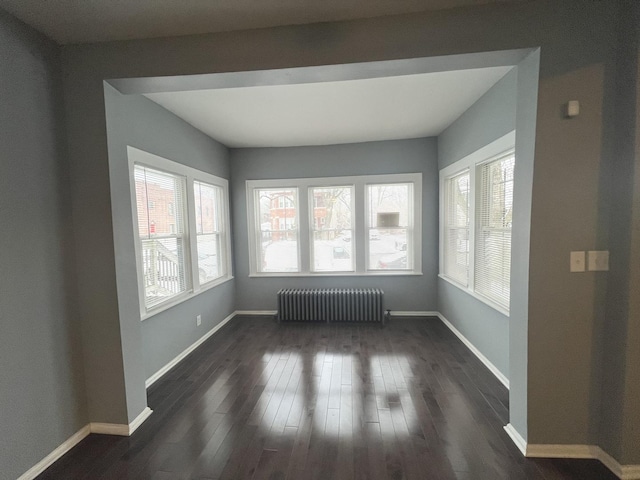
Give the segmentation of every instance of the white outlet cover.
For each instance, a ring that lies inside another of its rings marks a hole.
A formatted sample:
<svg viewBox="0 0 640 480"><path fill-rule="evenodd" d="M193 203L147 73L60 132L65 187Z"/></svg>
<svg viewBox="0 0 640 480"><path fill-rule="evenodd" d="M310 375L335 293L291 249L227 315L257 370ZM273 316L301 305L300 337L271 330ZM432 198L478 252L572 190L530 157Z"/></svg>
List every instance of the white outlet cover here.
<svg viewBox="0 0 640 480"><path fill-rule="evenodd" d="M570 254L570 272L583 272L586 270L585 265L585 251L571 251Z"/></svg>
<svg viewBox="0 0 640 480"><path fill-rule="evenodd" d="M588 251L588 271L609 271L609 251Z"/></svg>

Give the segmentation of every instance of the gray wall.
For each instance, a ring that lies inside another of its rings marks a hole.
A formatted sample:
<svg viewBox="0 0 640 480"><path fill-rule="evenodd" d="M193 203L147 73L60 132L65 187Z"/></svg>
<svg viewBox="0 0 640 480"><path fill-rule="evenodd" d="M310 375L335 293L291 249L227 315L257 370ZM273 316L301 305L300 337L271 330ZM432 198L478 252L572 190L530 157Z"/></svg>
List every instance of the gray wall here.
<svg viewBox="0 0 640 480"><path fill-rule="evenodd" d="M54 44L0 10L0 184L0 221L3 233L0 243L0 466L0 479L14 479L22 474L83 426L87 421L78 319L74 306L74 268L68 175L63 148L63 124L59 52Z"/></svg>
<svg viewBox="0 0 640 480"><path fill-rule="evenodd" d="M140 95L122 95L111 86L105 85L105 96L109 149L110 179L119 310L123 340L131 344L123 350L131 352L139 351L139 356L131 356L131 366L124 370L131 372L135 371L136 378L132 378L132 389L144 384L144 379L151 376L226 317L234 311L234 280L203 292L189 300L157 314L140 322L134 247L134 236L128 167L127 146L131 146L223 178L229 178L229 154L227 148L148 99ZM196 327L196 318L198 314L202 315L202 324ZM143 349L136 348L141 343ZM133 369L142 368L140 372Z"/></svg>
<svg viewBox="0 0 640 480"><path fill-rule="evenodd" d="M540 67L537 106L518 98L517 118L522 110L535 113L515 124L535 121L536 134L525 138L533 182L520 191L531 200L530 243L520 238L521 254L530 261L520 272L530 278L526 290L517 294L524 309L510 326L511 419L530 443L589 443L595 417L593 407L602 392L596 366L603 358L595 339L608 333L598 305L608 279L607 273L568 274L568 251L594 249L606 239L607 223L597 214L601 199L600 176L608 172L617 139L610 126L615 118L617 2L542 1L472 7L439 12L305 26L295 26L175 38L69 46L63 47L65 100L72 179L71 186L78 263L79 305L83 324L89 332L105 329L107 350L114 348L110 334L119 329L119 320L106 136L103 81L110 78L172 76L362 62L540 47ZM582 101L582 115L570 121L563 118L562 106L572 98ZM537 86L535 76L518 80L519 88ZM116 395L127 397L122 388L94 407L99 410ZM107 359L106 367L123 370L117 359ZM627 390L621 392L625 405L636 401ZM97 378L90 389L109 391ZM519 69L535 71L536 58ZM630 378L636 378L638 367L627 366ZM615 347L626 350L628 344L620 342Z"/></svg>
<svg viewBox="0 0 640 480"><path fill-rule="evenodd" d="M616 151L612 159L612 176L604 176L604 186L610 193L610 200L601 204L602 215L611 220L611 231L609 240L610 264L609 282L607 291L606 334L603 339L602 398L600 430L604 449L625 463L640 464L640 354L640 256L640 6L640 2L625 2L619 18L620 45L618 52L619 63L617 74L616 118L614 122Z"/></svg>
<svg viewBox="0 0 640 480"><path fill-rule="evenodd" d="M439 169L443 169L515 129L516 123L517 81L517 69L513 69L495 85L438 137L438 159ZM439 277L438 282L438 310L466 337L508 378L509 374L509 318ZM527 262L528 258L521 258L520 261Z"/></svg>
<svg viewBox="0 0 640 480"><path fill-rule="evenodd" d="M231 167L235 248L236 254L237 290L236 305L239 310L275 310L277 289L303 285L309 287L346 286L378 287L384 289L386 309L409 311L434 311L436 304L436 291L438 226L438 180L436 142L435 138L310 147L237 149L231 150ZM422 173L423 186L422 199L422 262L423 276L376 277L372 276L352 277L307 277L303 279L293 277L249 278L249 250L247 228L246 192L245 180L266 179L324 177L393 173Z"/></svg>

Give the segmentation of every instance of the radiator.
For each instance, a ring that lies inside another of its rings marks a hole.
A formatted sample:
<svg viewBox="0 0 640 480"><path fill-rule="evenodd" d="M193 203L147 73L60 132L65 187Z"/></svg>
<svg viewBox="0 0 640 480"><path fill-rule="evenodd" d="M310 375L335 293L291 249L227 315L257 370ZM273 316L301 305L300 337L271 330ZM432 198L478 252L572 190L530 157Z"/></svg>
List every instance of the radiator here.
<svg viewBox="0 0 640 480"><path fill-rule="evenodd" d="M375 322L384 323L383 291L379 289L352 289L282 289L277 293L278 313L278 321L323 322Z"/></svg>

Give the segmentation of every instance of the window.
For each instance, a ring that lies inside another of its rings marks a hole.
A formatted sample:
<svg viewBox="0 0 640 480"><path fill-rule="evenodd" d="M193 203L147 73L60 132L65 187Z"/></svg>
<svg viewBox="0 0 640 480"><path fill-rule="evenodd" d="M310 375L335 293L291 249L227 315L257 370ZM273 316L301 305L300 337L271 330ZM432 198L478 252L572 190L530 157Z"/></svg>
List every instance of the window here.
<svg viewBox="0 0 640 480"><path fill-rule="evenodd" d="M312 237L313 241L312 245L313 271L318 272L354 272L354 261L352 247L352 243L341 239L353 237L353 186L334 186L330 187L318 187L308 189L311 197L310 204L315 205L311 213Z"/></svg>
<svg viewBox="0 0 640 480"><path fill-rule="evenodd" d="M142 268L144 283L144 306L149 309L186 291L189 286L187 275L187 251L183 215L178 215L174 229L170 227L167 205L172 202L179 206L185 204L184 178L137 164L134 169L138 227L138 234L141 246Z"/></svg>
<svg viewBox="0 0 640 480"><path fill-rule="evenodd" d="M513 133L504 137L441 171L440 276L508 316L510 297L511 235L512 223L515 156L513 148L515 137Z"/></svg>
<svg viewBox="0 0 640 480"><path fill-rule="evenodd" d="M469 169L465 170L445 180L444 189L445 208L444 223L444 240L443 244L444 256L443 274L464 286L468 286L469 264L469 243L470 221L469 213L470 205L470 176Z"/></svg>
<svg viewBox="0 0 640 480"><path fill-rule="evenodd" d="M421 174L399 174L325 178L247 181L247 202L250 236L250 255L251 275L322 275L421 274Z"/></svg>
<svg viewBox="0 0 640 480"><path fill-rule="evenodd" d="M515 158L512 152L500 157L479 167L480 189L478 214L476 230L475 275L475 291L505 308L509 308L511 245L511 232L513 208L513 187Z"/></svg>
<svg viewBox="0 0 640 480"><path fill-rule="evenodd" d="M224 222L222 220L223 191L221 187L198 181L193 181L194 193L194 202L196 206L196 237L198 276L200 285L204 285L221 277L226 274L223 246L224 242L222 226Z"/></svg>
<svg viewBox="0 0 640 480"><path fill-rule="evenodd" d="M413 251L411 224L411 211L413 202L412 183L402 183L400 184L373 184L367 186L368 226L368 269L373 270L406 270L411 268L409 260ZM389 254L391 244L393 244L393 251Z"/></svg>
<svg viewBox="0 0 640 480"><path fill-rule="evenodd" d="M255 241L258 248L258 272L297 272L299 267L298 207L298 188L284 188L282 189L255 189L254 194L254 199L256 210L258 214L259 227L256 231Z"/></svg>
<svg viewBox="0 0 640 480"><path fill-rule="evenodd" d="M147 317L231 278L230 260L227 180L214 176L148 153L129 147L132 203L136 236L136 255L142 318Z"/></svg>

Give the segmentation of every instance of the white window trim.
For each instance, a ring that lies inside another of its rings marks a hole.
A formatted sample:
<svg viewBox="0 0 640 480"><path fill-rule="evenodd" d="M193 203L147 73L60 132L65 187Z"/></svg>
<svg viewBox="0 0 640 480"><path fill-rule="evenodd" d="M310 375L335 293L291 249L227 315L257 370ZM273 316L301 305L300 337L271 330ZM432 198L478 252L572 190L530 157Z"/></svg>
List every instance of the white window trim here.
<svg viewBox="0 0 640 480"><path fill-rule="evenodd" d="M347 276L401 276L422 275L422 173L409 173L405 174L372 175L311 178L257 180L246 180L247 219L249 242L250 277L324 277ZM407 241L414 241L413 252L413 269L403 270L367 270L368 243L365 235L368 234L366 196L366 187L371 184L393 184L395 183L413 183L413 212L410 212L410 226L413 232L412 239ZM354 192L355 220L352 226L355 252L355 272L314 272L311 268L311 231L310 214L314 209L309 200L309 187L354 186ZM257 237L257 228L255 212L254 189L282 188L298 188L299 253L300 272L259 272L257 268L257 247L254 242Z"/></svg>
<svg viewBox="0 0 640 480"><path fill-rule="evenodd" d="M140 316L142 321L206 291L229 281L233 279L232 264L232 247L231 242L228 180L144 151L133 147L127 146L132 216L138 286ZM135 165L142 165L184 177L185 186L185 232L184 236L188 243L187 284L187 290L147 310L144 300L145 296L143 272L140 267L142 259L141 243L138 232L138 219L134 172ZM225 274L214 280L201 285L199 281L197 259L197 243L195 209L195 200L193 186L193 181L199 181L217 186L222 188L222 220L224 233L220 236L223 243L221 250L224 256Z"/></svg>
<svg viewBox="0 0 640 480"><path fill-rule="evenodd" d="M314 276L318 275L343 274L356 274L356 264L354 256L351 257L352 269L343 271L314 271L311 260L314 256L314 250L315 246L314 237L315 232L321 230L316 230L314 223L312 220L314 218L315 200L313 194L313 188L323 188L327 186L324 186L315 185L307 188L308 201L309 199L308 206L309 210L308 215L309 222L308 227L310 232L309 235L309 252L310 256L309 263L309 267ZM356 212L355 205L355 188L353 184L347 184L341 185L335 184L330 187L347 188L351 188L351 206L352 212ZM355 219L352 215L351 235L352 241L355 236Z"/></svg>
<svg viewBox="0 0 640 480"><path fill-rule="evenodd" d="M477 219L476 205L480 188L480 181L477 174L477 169L482 165L490 162L510 151L514 151L515 139L515 131L512 131L456 162L440 170L439 181L439 277L506 316L510 315L509 310L487 298L475 291L475 257L476 241L475 234ZM469 209L470 213L469 232L469 270L468 285L465 286L444 274L444 243L445 239L444 226L445 219L444 196L446 180L465 170L469 169L471 192Z"/></svg>

